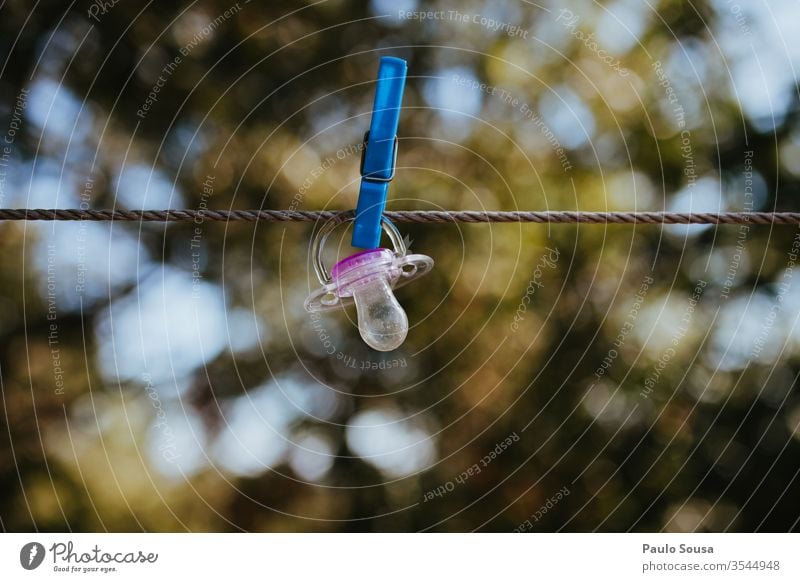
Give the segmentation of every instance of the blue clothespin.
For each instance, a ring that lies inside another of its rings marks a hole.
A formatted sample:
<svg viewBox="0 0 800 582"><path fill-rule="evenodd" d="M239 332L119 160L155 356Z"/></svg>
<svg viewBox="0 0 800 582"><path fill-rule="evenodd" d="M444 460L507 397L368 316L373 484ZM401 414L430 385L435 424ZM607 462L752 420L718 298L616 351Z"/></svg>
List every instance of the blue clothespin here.
<svg viewBox="0 0 800 582"><path fill-rule="evenodd" d="M367 249L379 248L382 230L381 219L385 206L390 181L394 177L397 152L397 133L402 99L407 73L407 64L405 60L393 57L381 57L370 128L365 135L361 164L362 179L360 188L351 246Z"/></svg>

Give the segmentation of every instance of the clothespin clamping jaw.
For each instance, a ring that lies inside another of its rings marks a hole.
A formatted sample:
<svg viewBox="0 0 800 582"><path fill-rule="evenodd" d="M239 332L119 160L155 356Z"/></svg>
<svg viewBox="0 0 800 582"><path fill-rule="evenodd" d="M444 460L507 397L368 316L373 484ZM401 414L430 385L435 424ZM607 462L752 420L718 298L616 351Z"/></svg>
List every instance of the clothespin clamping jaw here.
<svg viewBox="0 0 800 582"><path fill-rule="evenodd" d="M432 258L419 254L407 254L407 248L402 237L394 224L383 215L390 181L394 178L397 155L399 116L407 68L405 60L392 57L382 57L380 64L370 127L365 135L361 163L361 183L355 218L328 221L318 231L312 245L312 258L316 274L322 287L310 294L305 303L306 310L310 312L326 311L355 302L357 310L359 331L364 341L371 347L380 351L388 351L399 347L405 339L408 329L407 315L393 294L393 290L429 272L433 265ZM365 249L336 263L329 273L321 258L325 242L337 224L354 219L352 246ZM394 250L379 248L382 231L387 233Z"/></svg>

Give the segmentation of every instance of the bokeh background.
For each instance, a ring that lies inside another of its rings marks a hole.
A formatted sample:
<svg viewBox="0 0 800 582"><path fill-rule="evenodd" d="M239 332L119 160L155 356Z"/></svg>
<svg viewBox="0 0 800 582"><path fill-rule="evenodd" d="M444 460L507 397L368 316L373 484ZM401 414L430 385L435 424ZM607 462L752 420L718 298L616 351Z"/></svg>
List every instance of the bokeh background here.
<svg viewBox="0 0 800 582"><path fill-rule="evenodd" d="M397 292L413 326L403 347L387 355L372 351L359 340L352 309L310 319L302 301L317 285L307 258L315 224L202 223L0 223L0 389L0 529L7 531L628 531L788 531L799 525L800 293L797 228L736 226L400 225L415 250L437 261L431 275ZM0 5L0 208L351 209L356 203L360 138L368 126L379 56L394 54L410 62L390 209L735 210L800 210L800 124L796 70L800 65L800 4L795 1L468 1L464 2L360 1L30 2L7 0ZM326 259L347 254L347 233L343 227Z"/></svg>

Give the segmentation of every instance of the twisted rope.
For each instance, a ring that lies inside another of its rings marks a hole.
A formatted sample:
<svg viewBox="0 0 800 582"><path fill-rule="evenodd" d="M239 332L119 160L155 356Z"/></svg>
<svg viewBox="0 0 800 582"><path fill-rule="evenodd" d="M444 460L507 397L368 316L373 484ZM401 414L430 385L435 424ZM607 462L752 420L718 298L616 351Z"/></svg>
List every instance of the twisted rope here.
<svg viewBox="0 0 800 582"><path fill-rule="evenodd" d="M735 212L713 213L639 212L523 211L386 211L385 216L394 222L411 223L551 223L562 224L574 223L589 224L749 224L800 225L800 212ZM238 210L188 210L184 209L156 210L92 210L70 209L0 209L0 220L15 221L125 221L146 222L233 221L256 222L309 222L326 221L333 218L343 219L353 216L353 211Z"/></svg>

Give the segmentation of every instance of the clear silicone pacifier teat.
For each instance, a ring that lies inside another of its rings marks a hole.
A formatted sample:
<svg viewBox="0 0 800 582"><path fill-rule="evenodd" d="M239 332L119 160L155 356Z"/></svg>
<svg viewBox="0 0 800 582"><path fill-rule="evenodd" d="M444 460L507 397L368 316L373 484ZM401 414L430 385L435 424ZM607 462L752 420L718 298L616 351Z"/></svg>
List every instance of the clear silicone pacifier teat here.
<svg viewBox="0 0 800 582"><path fill-rule="evenodd" d="M336 263L328 274L321 257L325 240L340 221L331 220L321 228L314 240L312 255L316 272L322 287L310 294L305 303L306 310L310 312L321 312L356 303L359 332L364 342L377 351L391 351L400 346L405 339L408 331L408 317L392 291L427 273L433 265L433 260L429 257L419 254L408 255L404 241L395 227L384 217L381 224L393 243L394 251L384 248L371 249L356 253Z"/></svg>
<svg viewBox="0 0 800 582"><path fill-rule="evenodd" d="M408 317L395 297L392 288L393 271L395 270L393 253L387 249L372 249L355 254L337 263L332 270L332 274L338 286L338 292L351 294L356 305L359 331L362 338L371 347L380 351L390 351L400 346L408 333Z"/></svg>

